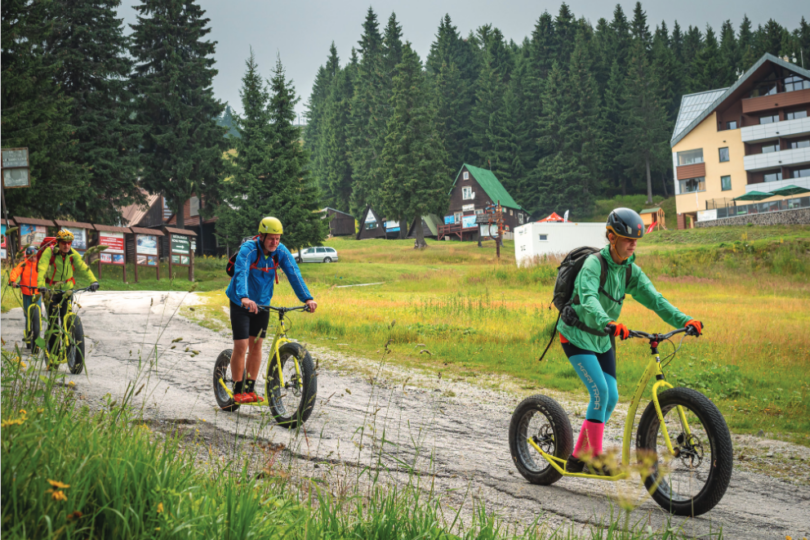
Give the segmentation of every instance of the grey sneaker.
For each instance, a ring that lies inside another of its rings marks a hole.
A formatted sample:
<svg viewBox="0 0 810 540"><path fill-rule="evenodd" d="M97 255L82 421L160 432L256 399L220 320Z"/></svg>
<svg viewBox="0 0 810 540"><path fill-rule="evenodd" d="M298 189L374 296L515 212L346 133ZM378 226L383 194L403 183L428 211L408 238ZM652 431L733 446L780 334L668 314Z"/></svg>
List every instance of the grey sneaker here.
<svg viewBox="0 0 810 540"><path fill-rule="evenodd" d="M565 470L568 473L580 473L584 470L585 462L571 455L568 458L566 463Z"/></svg>

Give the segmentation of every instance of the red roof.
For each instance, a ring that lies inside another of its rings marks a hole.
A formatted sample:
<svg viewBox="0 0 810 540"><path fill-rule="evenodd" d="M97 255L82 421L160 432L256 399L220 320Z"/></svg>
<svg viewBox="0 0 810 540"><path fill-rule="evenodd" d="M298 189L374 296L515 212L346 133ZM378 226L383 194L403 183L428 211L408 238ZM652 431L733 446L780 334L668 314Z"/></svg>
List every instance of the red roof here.
<svg viewBox="0 0 810 540"><path fill-rule="evenodd" d="M543 219L537 221L540 222L562 222L565 220L555 212L552 212L549 216Z"/></svg>

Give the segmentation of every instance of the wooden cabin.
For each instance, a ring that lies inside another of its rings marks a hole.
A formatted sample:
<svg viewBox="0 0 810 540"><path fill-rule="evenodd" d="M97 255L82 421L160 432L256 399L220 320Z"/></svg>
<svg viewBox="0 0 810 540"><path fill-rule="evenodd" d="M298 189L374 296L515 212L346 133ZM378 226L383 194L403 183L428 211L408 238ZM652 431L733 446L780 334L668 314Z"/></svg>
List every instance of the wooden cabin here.
<svg viewBox="0 0 810 540"><path fill-rule="evenodd" d="M450 192L450 203L438 231L439 240L445 237L456 238L463 241L476 241L480 233L480 227L474 216L485 213L487 207L500 203L503 208L504 238L511 239L515 228L529 222L529 214L517 204L492 171L464 164L458 172Z"/></svg>
<svg viewBox="0 0 810 540"><path fill-rule="evenodd" d="M356 234L355 218L350 214L328 207L327 207L317 211L323 214L322 219L329 219L329 224L330 236L334 237L339 236L347 236Z"/></svg>

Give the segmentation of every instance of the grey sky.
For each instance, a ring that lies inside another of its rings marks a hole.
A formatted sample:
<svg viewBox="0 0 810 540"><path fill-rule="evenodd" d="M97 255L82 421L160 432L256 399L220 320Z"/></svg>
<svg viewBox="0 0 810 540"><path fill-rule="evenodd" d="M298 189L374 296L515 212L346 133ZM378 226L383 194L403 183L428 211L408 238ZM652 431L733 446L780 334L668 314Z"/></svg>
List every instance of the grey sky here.
<svg viewBox="0 0 810 540"><path fill-rule="evenodd" d="M498 2L475 0L412 0L406 3L384 0L297 1L235 0L199 0L211 22L210 39L217 41L216 55L218 74L214 82L216 96L237 111L241 110L239 91L246 58L252 45L262 73L268 78L278 54L301 99L296 110L303 114L318 67L325 62L331 42L335 42L342 64L348 60L351 48L357 44L368 6L372 6L383 29L393 10L403 29L404 39L410 41L424 62L434 38L441 18L447 13L463 35L488 22L501 30L507 38L519 42L530 34L538 17L546 10L556 16L561 1L502 0ZM671 30L676 19L684 30L691 24L704 29L708 23L718 32L723 20L730 19L736 31L745 13L756 27L772 18L791 31L797 27L802 16L810 20L806 0L752 1L703 0L655 1L642 2L651 29L664 19ZM569 0L568 3L577 18L583 16L594 26L600 17L610 20L616 2L608 0ZM128 25L135 22L134 0L123 0L120 12ZM631 18L635 1L620 1L627 17Z"/></svg>

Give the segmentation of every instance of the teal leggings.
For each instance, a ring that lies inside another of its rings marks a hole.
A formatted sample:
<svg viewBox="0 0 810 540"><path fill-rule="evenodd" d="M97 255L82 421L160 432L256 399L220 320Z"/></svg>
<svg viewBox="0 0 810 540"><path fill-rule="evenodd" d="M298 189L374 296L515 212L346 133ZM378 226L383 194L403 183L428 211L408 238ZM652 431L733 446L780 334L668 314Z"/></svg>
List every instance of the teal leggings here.
<svg viewBox="0 0 810 540"><path fill-rule="evenodd" d="M616 366L614 348L604 353L598 353L581 349L569 343L563 343L562 347L576 371L590 393L590 400L587 410L586 419L593 422L607 423L618 401L618 391L616 377Z"/></svg>

